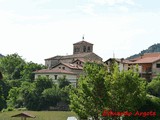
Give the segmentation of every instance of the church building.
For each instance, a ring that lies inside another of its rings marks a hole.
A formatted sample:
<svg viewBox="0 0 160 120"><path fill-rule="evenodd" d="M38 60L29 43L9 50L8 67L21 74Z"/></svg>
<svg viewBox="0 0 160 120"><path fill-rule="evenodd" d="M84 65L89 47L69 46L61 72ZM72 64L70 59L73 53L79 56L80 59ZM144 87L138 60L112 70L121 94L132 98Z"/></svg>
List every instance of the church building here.
<svg viewBox="0 0 160 120"><path fill-rule="evenodd" d="M58 79L64 77L75 86L76 86L77 80L79 77L83 72L83 64L86 62L102 62L102 58L94 53L93 50L93 44L86 41L84 41L84 36L82 40L83 41L78 42L73 44L73 54L71 55L60 56L56 56L45 59L45 64L47 67L47 69L38 70L34 72L35 74L35 79L40 76L46 76L53 79L53 81L57 82Z"/></svg>

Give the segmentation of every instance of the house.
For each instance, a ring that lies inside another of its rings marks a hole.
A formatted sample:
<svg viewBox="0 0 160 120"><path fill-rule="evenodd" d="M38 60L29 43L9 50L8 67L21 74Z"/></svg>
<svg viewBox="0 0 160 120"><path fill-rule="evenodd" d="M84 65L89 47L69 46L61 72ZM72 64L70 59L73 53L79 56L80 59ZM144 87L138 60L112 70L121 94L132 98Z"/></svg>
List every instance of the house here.
<svg viewBox="0 0 160 120"><path fill-rule="evenodd" d="M139 72L140 76L144 78L148 81L151 81L151 79L158 75L159 73L160 75L160 53L145 53L145 54L137 58L129 60L121 59L119 59L111 58L105 61L105 62L109 67L113 62L113 61L117 63L118 63L118 64L120 71L123 70L129 70L131 66L135 66L138 65Z"/></svg>
<svg viewBox="0 0 160 120"><path fill-rule="evenodd" d="M131 64L133 65L138 64L140 69L139 70L141 77L145 78L149 81L151 81L151 79L158 75L159 73L160 75L160 53L147 53L135 59L131 60L132 61Z"/></svg>
<svg viewBox="0 0 160 120"><path fill-rule="evenodd" d="M45 59L45 64L47 67L47 69L38 70L34 72L35 74L35 79L39 76L46 76L52 79L53 79L54 82L57 82L58 79L64 77L75 86L76 86L77 80L82 73L83 75L83 66L85 62L101 62L102 64L102 58L93 52L93 44L86 41L84 41L84 37L83 36L83 40L79 42L73 44L73 54L71 55L60 56L56 56Z"/></svg>
<svg viewBox="0 0 160 120"><path fill-rule="evenodd" d="M123 59L125 58L120 59L114 58L110 58L103 63L108 64L106 65L110 68L113 64L113 63L117 63L119 67L120 72L121 71L124 70L128 70L130 61L128 60Z"/></svg>

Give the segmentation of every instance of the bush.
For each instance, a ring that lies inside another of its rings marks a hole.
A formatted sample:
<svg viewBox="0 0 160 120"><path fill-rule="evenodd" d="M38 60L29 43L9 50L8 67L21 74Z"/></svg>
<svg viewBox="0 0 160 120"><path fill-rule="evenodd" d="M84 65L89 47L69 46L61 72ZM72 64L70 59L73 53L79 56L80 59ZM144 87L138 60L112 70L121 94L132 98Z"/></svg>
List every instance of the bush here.
<svg viewBox="0 0 160 120"><path fill-rule="evenodd" d="M147 88L147 92L152 95L159 97L160 97L160 76L157 76L157 77L153 79L149 84L148 82Z"/></svg>
<svg viewBox="0 0 160 120"><path fill-rule="evenodd" d="M15 110L11 107L6 108L8 109L3 109L2 112L14 111Z"/></svg>

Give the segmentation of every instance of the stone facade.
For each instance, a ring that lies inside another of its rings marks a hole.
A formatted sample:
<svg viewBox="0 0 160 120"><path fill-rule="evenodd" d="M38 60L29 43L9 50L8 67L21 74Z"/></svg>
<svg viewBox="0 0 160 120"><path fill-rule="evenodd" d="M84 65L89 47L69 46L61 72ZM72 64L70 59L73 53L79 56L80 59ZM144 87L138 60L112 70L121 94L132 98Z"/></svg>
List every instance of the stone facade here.
<svg viewBox="0 0 160 120"><path fill-rule="evenodd" d="M45 64L48 68L47 69L39 70L34 72L35 74L35 78L37 78L39 76L46 76L50 78L55 82L60 78L65 76L65 78L69 81L75 86L76 86L77 80L82 73L83 75L83 65L84 63L89 61L90 62L102 62L102 58L94 53L93 50L93 44L90 43L83 40L83 41L78 42L74 44L73 45L73 53L72 55L60 56L56 56L49 58L45 59Z"/></svg>
<svg viewBox="0 0 160 120"><path fill-rule="evenodd" d="M98 62L98 61L102 62L102 58L97 55L93 52L93 44L90 43L85 41L81 41L79 42L78 42L74 44L73 45L73 53L72 55L60 56L56 56L49 58L45 59L45 65L49 68L51 68L58 64L58 63L62 62L67 63L71 63L77 59L84 59L86 61L93 61ZM74 50L77 49L79 50Z"/></svg>
<svg viewBox="0 0 160 120"><path fill-rule="evenodd" d="M79 42L78 42L74 44L73 45L73 54L85 53L92 52L93 52L93 44L90 43L85 41L81 41Z"/></svg>

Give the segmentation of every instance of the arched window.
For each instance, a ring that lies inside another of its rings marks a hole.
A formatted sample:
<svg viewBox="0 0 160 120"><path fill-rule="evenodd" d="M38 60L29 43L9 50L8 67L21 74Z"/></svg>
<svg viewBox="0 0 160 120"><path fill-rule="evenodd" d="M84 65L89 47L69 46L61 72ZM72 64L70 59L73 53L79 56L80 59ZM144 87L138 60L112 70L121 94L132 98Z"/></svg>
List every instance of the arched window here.
<svg viewBox="0 0 160 120"><path fill-rule="evenodd" d="M90 45L87 49L88 52L92 51L91 50Z"/></svg>
<svg viewBox="0 0 160 120"><path fill-rule="evenodd" d="M86 52L86 46L83 46L83 52Z"/></svg>

